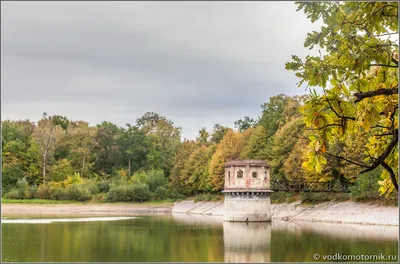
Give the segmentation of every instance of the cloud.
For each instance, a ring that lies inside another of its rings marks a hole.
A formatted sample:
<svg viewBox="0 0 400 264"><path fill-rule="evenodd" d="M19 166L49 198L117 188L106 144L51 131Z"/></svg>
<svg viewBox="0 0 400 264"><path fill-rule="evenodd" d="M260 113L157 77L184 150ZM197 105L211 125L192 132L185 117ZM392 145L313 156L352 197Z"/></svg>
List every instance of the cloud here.
<svg viewBox="0 0 400 264"><path fill-rule="evenodd" d="M2 6L2 118L38 120L43 112L65 115L70 118L88 121L92 124L105 120L121 125L132 123L146 111L153 111L172 119L183 131L185 137L194 138L200 128L205 125L210 130L215 123L232 126L234 121L246 115L255 116L260 115L260 105L271 96L281 93L300 94L303 90L296 87L297 80L293 73L284 70L284 64L292 54L305 55L303 43L307 33L317 26L307 21L304 14L296 11L295 3L274 2L63 2L4 2Z"/></svg>

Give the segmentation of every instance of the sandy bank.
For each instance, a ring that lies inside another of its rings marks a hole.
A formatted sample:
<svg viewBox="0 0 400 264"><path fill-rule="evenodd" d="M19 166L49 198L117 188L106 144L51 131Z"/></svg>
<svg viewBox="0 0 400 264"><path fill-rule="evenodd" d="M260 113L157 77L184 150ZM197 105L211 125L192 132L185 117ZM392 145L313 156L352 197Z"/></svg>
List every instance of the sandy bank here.
<svg viewBox="0 0 400 264"><path fill-rule="evenodd" d="M172 204L132 204L124 203L122 204L117 203L113 204L2 204L2 216L12 216L16 215L20 216L24 215L44 215L48 214L65 215L120 215L145 214L154 213L170 213L173 206Z"/></svg>
<svg viewBox="0 0 400 264"><path fill-rule="evenodd" d="M117 203L113 204L48 204L44 205L22 204L2 204L2 216L44 215L49 214L56 215L117 215L152 214L156 213L163 214L167 213L180 214L214 216L223 216L224 212L224 206L223 202L205 202L184 201L173 204L133 204L125 203L121 204ZM279 204L272 204L272 220L296 221L319 222L376 225L399 226L399 208L394 206L385 206L368 203L357 203L348 201L346 202L330 202L313 205L303 205L299 202Z"/></svg>
<svg viewBox="0 0 400 264"><path fill-rule="evenodd" d="M390 225L399 226L399 208L394 206L385 206L369 203L358 203L347 201L345 202L330 202L313 205L303 205L299 202L278 204L271 204L272 220L300 221L321 222L357 224L374 225ZM222 216L224 212L224 207L222 202L217 203L207 202L194 203L193 201L185 201L175 204L171 212L175 213L197 214Z"/></svg>

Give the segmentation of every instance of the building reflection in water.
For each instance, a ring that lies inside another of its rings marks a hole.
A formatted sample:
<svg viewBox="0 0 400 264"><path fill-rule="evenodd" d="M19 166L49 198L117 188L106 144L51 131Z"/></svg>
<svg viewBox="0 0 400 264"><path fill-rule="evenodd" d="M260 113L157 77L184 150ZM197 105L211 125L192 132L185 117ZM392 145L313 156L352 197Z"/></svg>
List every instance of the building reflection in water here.
<svg viewBox="0 0 400 264"><path fill-rule="evenodd" d="M265 222L261 223L251 222L247 223L241 222L223 222L224 242L224 262L234 262L238 263L242 262L270 262L270 258L271 252L270 253L271 237L271 223Z"/></svg>

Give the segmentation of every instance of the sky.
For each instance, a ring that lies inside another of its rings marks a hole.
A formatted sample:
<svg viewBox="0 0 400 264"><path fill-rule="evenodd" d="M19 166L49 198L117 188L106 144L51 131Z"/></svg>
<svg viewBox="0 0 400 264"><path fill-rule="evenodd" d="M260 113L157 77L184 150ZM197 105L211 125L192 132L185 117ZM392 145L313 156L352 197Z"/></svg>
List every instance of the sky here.
<svg viewBox="0 0 400 264"><path fill-rule="evenodd" d="M82 120L94 125L106 120L123 127L127 123L133 124L146 112L155 112L166 117L180 127L184 138L195 139L200 128L205 127L210 131L215 123L234 128L234 121L247 116L257 118L261 113L261 105L268 101L269 97L282 93L289 95L304 94L305 90L296 86L298 79L292 71L285 70L285 62L291 61L291 54L303 57L310 52L303 44L308 32L318 30L319 26L311 23L302 11L296 12L297 6L292 2L1 2L1 110L2 120L10 119L15 120L27 119L38 121L43 113L66 116L71 120Z"/></svg>

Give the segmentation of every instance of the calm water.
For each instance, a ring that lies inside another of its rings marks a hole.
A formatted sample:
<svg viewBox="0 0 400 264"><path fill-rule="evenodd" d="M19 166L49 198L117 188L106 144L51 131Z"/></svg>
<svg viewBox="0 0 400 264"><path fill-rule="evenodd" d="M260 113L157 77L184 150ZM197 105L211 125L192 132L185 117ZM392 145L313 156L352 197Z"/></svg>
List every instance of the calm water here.
<svg viewBox="0 0 400 264"><path fill-rule="evenodd" d="M398 243L398 227L387 227L316 223L275 221L271 223L222 223L221 218L180 214L170 215L136 216L136 218L126 218L88 219L73 221L67 219L45 220L3 218L2 229L2 261L57 262L109 262L113 261L146 262L263 262L274 261L313 261L313 253L326 254L376 254L397 255Z"/></svg>

